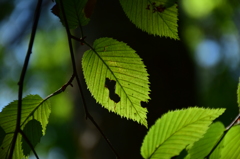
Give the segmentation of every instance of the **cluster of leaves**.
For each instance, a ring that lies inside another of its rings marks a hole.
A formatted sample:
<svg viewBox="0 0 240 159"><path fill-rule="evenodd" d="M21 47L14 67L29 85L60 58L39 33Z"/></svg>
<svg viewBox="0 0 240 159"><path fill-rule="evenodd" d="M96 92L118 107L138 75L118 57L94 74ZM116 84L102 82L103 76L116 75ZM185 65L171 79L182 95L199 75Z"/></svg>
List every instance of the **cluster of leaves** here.
<svg viewBox="0 0 240 159"><path fill-rule="evenodd" d="M49 116L51 112L51 108L49 102L44 100L38 95L27 95L22 101L23 106L22 109L21 124L21 128L23 132L27 137L34 147L39 142L41 137L45 134ZM0 158L6 158L9 154L9 149L11 146L14 133L16 127L17 113L18 105L18 101L14 101L8 105L4 108L0 114L0 142L1 146L0 153ZM23 158L23 156L29 156L31 149L27 143L26 138L24 139L22 135L18 134L17 141L15 146L15 150L12 158Z"/></svg>
<svg viewBox="0 0 240 159"><path fill-rule="evenodd" d="M82 60L82 68L85 80L89 90L97 102L110 111L128 119L135 121L147 127L147 109L141 106L141 102L148 102L150 89L147 70L142 60L135 51L125 43L106 37L95 40L94 45L90 46L83 38L68 36L90 47L90 49L84 53ZM148 133L145 137L141 149L141 154L143 158L170 158L179 154L185 148L189 154L184 158L203 158L207 156L211 158L238 158L240 153L238 147L240 127L234 125L226 135L224 125L219 122L212 124L213 121L223 113L226 109L207 109L195 107L191 108L169 112L156 121L155 125L151 127ZM51 110L51 108L47 100L50 97L43 99L37 95L30 95L19 101L15 101L6 106L0 114L0 158L8 158L12 144L15 144L15 148L13 158L23 158L28 156L32 148L40 141L40 137L45 134L45 132ZM177 26L177 5L174 0L140 0L136 1L132 0L120 0L123 9L127 16L137 27L150 34L167 37L178 40ZM87 25L93 12L96 0L57 0L52 12L59 17L63 25L68 29L74 29L78 27L82 30L82 26ZM15 132L17 116L18 102L22 102L21 118L20 125L21 129L17 137L16 143L12 143L12 139ZM111 98L109 94L110 90L106 85L107 80L116 82L115 89L115 93L120 99L117 101ZM55 95L65 90L67 85L64 85ZM238 86L238 97L240 91Z"/></svg>
<svg viewBox="0 0 240 159"><path fill-rule="evenodd" d="M184 158L185 159L201 159L206 158L215 159L236 158L240 158L240 151L239 147L240 141L240 125L238 125L238 121L240 116L239 114L234 121L226 128L224 126L221 122L216 122L212 123L214 119L220 116L226 109L206 109L194 107L183 110L178 110L166 113L160 118L156 122L150 129L144 139L142 145L141 149L141 153L142 157L148 159L152 158L165 159L169 159L180 154L184 149L188 152ZM238 107L240 107L240 83L239 83L237 91Z"/></svg>

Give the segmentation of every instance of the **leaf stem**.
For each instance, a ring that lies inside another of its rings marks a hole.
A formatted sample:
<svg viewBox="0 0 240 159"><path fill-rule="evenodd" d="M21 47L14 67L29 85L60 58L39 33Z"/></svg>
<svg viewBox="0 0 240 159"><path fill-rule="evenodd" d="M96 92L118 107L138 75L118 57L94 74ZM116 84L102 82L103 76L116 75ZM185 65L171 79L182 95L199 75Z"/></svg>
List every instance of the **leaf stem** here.
<svg viewBox="0 0 240 159"><path fill-rule="evenodd" d="M236 117L230 124L228 127L227 126L225 131L230 129L238 120L240 117L240 112Z"/></svg>
<svg viewBox="0 0 240 159"><path fill-rule="evenodd" d="M74 73L72 76L66 84L65 84L60 88L53 93L44 98L42 102L34 109L30 115L26 117L25 121L22 122L21 126L25 124L25 123L29 118L32 114L33 116L33 114L39 107L39 106L52 97L61 93L65 91L65 90L70 84L72 87L72 82L75 76Z"/></svg>
<svg viewBox="0 0 240 159"><path fill-rule="evenodd" d="M32 146L31 142L21 129L19 130L21 131L19 131L22 136L26 141L30 147L34 154L37 159L39 159L39 158L35 150L33 144Z"/></svg>
<svg viewBox="0 0 240 159"><path fill-rule="evenodd" d="M68 38L68 42L70 51L71 58L73 71L73 75L74 73L78 84L78 86L80 90L80 92L82 92L82 88L81 87L80 82L77 71L76 66L75 60L74 53L72 45L71 38L72 37L70 31L66 17L64 9L62 0L60 0L60 3L61 9L63 13L63 18L66 25L65 26ZM86 115L87 113L87 108L85 103L86 103L84 98L82 98L83 100L85 111ZM86 117L87 119L87 116Z"/></svg>
<svg viewBox="0 0 240 159"><path fill-rule="evenodd" d="M86 116L86 119L89 118L91 122L95 125L98 130L104 138L117 158L119 158L119 156L114 148L101 129L90 114L86 105L86 102L83 93L82 88L80 82L79 76L78 76L76 67L74 54L72 44L71 38L73 37L70 32L66 16L64 9L62 0L60 0L61 9L63 14L63 18L66 25L65 26L68 38L69 47L71 56L72 65L74 74L75 74L77 82L80 92L80 93L82 100ZM79 40L81 40L80 38Z"/></svg>
<svg viewBox="0 0 240 159"><path fill-rule="evenodd" d="M17 116L16 127L13 138L12 143L10 150L9 159L12 159L15 146L17 138L18 133L22 130L20 130L21 118L22 102L23 86L24 80L26 73L30 57L30 56L32 52L32 48L34 41L36 32L39 19L40 15L41 9L42 0L38 0L38 1L35 12L34 21L33 25L30 39L27 53L25 59L21 74L20 79L18 83L19 87L18 96L18 105Z"/></svg>

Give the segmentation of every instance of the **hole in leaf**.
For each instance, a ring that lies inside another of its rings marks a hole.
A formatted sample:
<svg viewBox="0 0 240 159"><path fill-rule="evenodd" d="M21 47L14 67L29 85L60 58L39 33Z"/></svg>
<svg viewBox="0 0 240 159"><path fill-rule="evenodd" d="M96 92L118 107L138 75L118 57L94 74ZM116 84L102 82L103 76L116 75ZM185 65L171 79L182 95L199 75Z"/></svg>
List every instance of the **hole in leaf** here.
<svg viewBox="0 0 240 159"><path fill-rule="evenodd" d="M147 107L147 103L142 101L141 100L141 105L144 109L145 108Z"/></svg>
<svg viewBox="0 0 240 159"><path fill-rule="evenodd" d="M109 89L109 95L110 99L114 101L116 103L118 103L120 100L119 94L118 96L115 92L116 82L117 81L111 80L108 78L106 78L105 85L105 87Z"/></svg>

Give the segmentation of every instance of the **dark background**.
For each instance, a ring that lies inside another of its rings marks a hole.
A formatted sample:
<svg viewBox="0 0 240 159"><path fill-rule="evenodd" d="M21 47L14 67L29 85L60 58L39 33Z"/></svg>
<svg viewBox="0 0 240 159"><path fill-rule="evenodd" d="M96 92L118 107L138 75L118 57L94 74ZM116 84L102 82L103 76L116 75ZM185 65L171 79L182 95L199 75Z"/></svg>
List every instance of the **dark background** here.
<svg viewBox="0 0 240 159"><path fill-rule="evenodd" d="M179 35L181 40L177 41L163 37L155 37L135 27L126 16L117 0L98 0L95 10L88 25L83 27L84 34L87 36L86 40L91 44L99 37L110 37L126 43L135 50L143 60L149 74L151 93L149 103L143 105L148 108L148 122L149 128L162 114L171 110L185 108L190 106L221 107L228 108L225 114L219 119L226 125L230 123L238 113L236 93L239 76L240 47L239 46L240 6L238 1L221 1L204 7L204 2L199 2L184 0L178 2L179 8ZM65 92L51 99L52 107L52 112L46 134L37 148L40 158L55 159L75 158L94 159L110 159L115 157L111 150L98 131L89 120L85 120L85 116L81 97L74 81L73 88L69 87ZM50 8L55 4L48 0L44 0L37 34L25 84L24 94L40 94L43 98L58 89L70 78L72 73L71 64L65 31L58 18L51 14ZM0 107L4 106L13 100L17 98L17 84L27 48L36 2L28 0L20 1L8 1L2 0L0 4L0 61L1 65L0 70ZM140 149L143 139L149 129L137 123L118 116L101 107L92 97L86 86L81 70L81 58L87 47L75 42L76 59L87 104L89 111L111 142L121 158L141 158ZM80 35L79 30L73 32L78 38Z"/></svg>

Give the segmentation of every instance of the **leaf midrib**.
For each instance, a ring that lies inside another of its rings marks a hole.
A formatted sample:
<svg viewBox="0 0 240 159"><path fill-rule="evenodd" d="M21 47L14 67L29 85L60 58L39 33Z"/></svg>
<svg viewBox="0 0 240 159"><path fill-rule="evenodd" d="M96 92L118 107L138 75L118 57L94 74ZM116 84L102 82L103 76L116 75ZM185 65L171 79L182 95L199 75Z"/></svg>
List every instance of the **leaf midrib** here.
<svg viewBox="0 0 240 159"><path fill-rule="evenodd" d="M156 146L156 148L153 152L149 157L150 159L152 157L159 148L160 146L164 145L165 142L169 140L168 139L175 135L175 134L184 128L188 127L190 125L194 124L194 123L202 120L209 117L212 117L212 115L208 115L208 116L203 117L205 118L200 118L200 119L188 124L183 127L182 127L177 131L176 131L167 138L166 138L164 142L158 146Z"/></svg>
<svg viewBox="0 0 240 159"><path fill-rule="evenodd" d="M120 83L119 81L112 70L110 68L101 57L97 52L95 49L96 48L92 48L93 51L99 58L108 69L108 71L109 69L111 73L114 77L116 81L120 86L124 92L127 97L127 98L130 102L132 107L134 108L139 117L140 117L141 121L143 121L142 117L140 115L132 102L128 96L128 95L123 87Z"/></svg>
<svg viewBox="0 0 240 159"><path fill-rule="evenodd" d="M175 35L175 38L178 39L178 37L174 32L169 26L165 20L162 16L163 15L160 15L164 13L158 13L157 11L157 13L162 20L163 22L164 20L164 22L169 29L170 31L171 29L172 34ZM148 3L153 6L152 3L152 1L150 0L148 0ZM174 6L174 5L173 4L173 6Z"/></svg>

